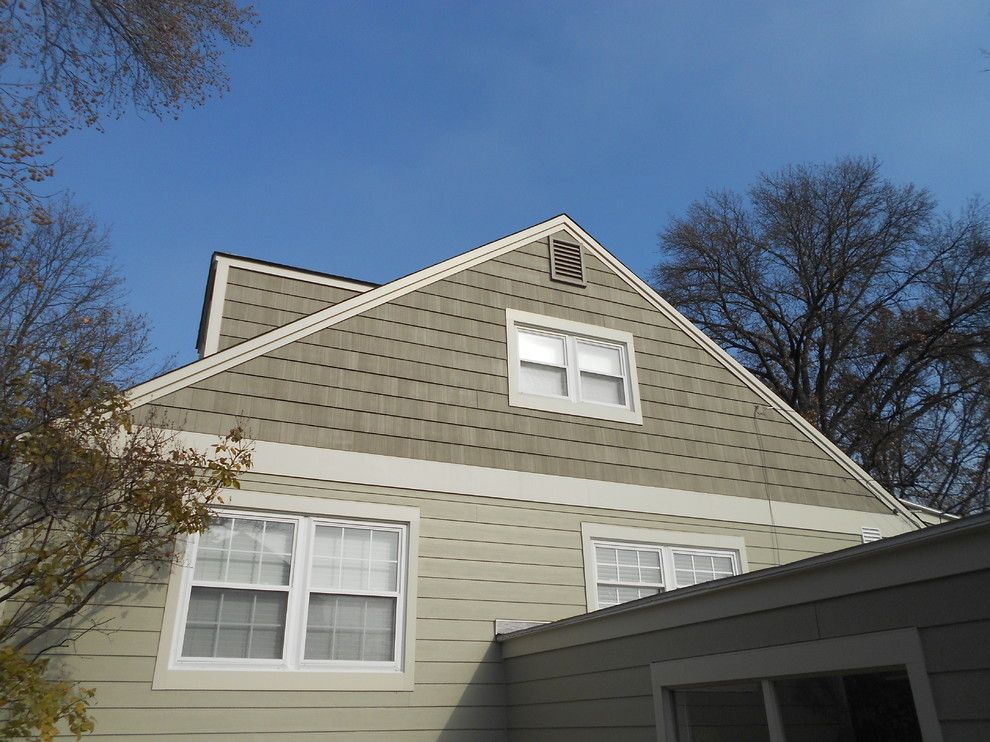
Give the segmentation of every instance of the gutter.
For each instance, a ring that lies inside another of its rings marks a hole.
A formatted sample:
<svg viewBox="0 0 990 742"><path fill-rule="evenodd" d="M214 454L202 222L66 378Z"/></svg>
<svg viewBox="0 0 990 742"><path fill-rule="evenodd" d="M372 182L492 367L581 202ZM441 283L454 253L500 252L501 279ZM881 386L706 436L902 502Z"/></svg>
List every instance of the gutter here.
<svg viewBox="0 0 990 742"><path fill-rule="evenodd" d="M908 532L866 544L858 545L782 565L673 590L615 606L508 633L496 635L495 640L500 643L561 628L608 619L614 616L650 608L659 604L674 603L707 594L749 586L791 574L808 572L847 562L874 558L879 555L897 551L924 543L954 538L971 531L990 530L990 511L918 530Z"/></svg>

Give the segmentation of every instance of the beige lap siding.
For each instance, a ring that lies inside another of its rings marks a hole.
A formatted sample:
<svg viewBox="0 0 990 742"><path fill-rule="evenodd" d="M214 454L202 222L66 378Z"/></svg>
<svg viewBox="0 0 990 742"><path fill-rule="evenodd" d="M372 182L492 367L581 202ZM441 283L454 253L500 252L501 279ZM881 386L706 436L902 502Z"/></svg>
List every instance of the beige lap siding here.
<svg viewBox="0 0 990 742"><path fill-rule="evenodd" d="M244 479L244 490L417 507L421 514L415 690L403 692L341 691L211 691L151 690L165 599L164 577L146 574L141 585L115 587L95 618L109 618L119 630L108 637L93 633L78 644L76 657L65 658L75 678L98 691L95 740L179 739L184 740L321 739L342 740L506 740L505 695L499 650L493 643L493 619L554 620L586 611L581 532L582 521L675 531L739 535L745 540L750 569L852 545L857 535L779 528L776 540L769 526L728 524L715 521L546 504L510 502L472 496L329 483L249 473ZM631 722L642 716L635 699L628 700ZM591 713L575 707L570 714Z"/></svg>

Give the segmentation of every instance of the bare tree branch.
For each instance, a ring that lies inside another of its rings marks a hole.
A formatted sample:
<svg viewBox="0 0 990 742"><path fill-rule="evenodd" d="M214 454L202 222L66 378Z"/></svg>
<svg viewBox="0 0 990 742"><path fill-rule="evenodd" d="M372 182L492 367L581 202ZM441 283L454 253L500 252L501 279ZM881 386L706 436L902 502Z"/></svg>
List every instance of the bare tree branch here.
<svg viewBox="0 0 990 742"><path fill-rule="evenodd" d="M881 177L877 160L851 158L820 166L793 166L760 177L745 199L732 193L714 193L690 206L685 217L673 219L659 237L663 255L653 275L656 288L800 413L848 452L894 494L955 512L986 509L990 428L986 397L990 382L990 215L979 202L970 203L957 217L938 216L933 198L923 189L895 185Z"/></svg>

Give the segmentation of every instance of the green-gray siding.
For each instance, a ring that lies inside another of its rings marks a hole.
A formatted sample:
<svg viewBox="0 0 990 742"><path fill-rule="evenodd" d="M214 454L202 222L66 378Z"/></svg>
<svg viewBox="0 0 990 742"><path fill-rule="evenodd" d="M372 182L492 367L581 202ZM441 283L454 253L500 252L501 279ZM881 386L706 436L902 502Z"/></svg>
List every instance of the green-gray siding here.
<svg viewBox="0 0 990 742"><path fill-rule="evenodd" d="M920 540L910 547L773 576L756 583L713 587L675 601L662 601L627 612L505 639L509 739L515 742L566 740L622 740L656 742L650 663L901 629L918 629L944 742L973 742L990 739L990 531L990 520L985 518L981 527L936 540Z"/></svg>

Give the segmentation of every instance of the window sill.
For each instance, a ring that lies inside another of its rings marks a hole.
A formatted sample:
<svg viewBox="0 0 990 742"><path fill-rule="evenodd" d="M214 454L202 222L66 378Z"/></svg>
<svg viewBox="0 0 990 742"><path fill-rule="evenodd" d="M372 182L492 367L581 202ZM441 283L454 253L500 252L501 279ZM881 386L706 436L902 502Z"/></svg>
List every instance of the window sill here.
<svg viewBox="0 0 990 742"><path fill-rule="evenodd" d="M510 387L509 400L510 406L592 418L641 425L643 424L642 413L638 410L584 402L575 402L568 399L560 399L514 391Z"/></svg>
<svg viewBox="0 0 990 742"><path fill-rule="evenodd" d="M408 671L352 670L326 670L322 669L290 670L256 669L241 667L199 669L168 667L161 669L156 667L152 690L257 690L298 691L309 690L389 691L412 691L414 687L413 673Z"/></svg>

